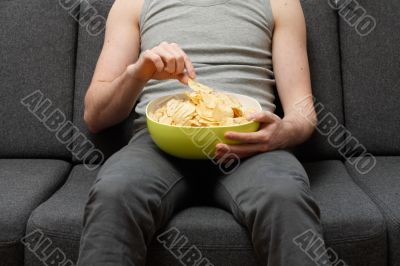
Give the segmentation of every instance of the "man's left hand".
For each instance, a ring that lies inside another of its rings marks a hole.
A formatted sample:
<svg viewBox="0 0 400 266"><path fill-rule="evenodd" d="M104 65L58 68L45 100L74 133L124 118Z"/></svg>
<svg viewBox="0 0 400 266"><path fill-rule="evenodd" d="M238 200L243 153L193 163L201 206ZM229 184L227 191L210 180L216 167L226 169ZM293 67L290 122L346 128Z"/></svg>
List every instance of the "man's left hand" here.
<svg viewBox="0 0 400 266"><path fill-rule="evenodd" d="M283 120L278 116L271 112L267 111L263 111L252 115L250 119L261 123L258 131L249 133L235 132L226 132L224 137L228 139L239 141L241 144L230 145L221 143L217 144L216 149L216 156L218 159L223 157L227 154L236 154L239 158L243 158L251 156L255 154L278 149L286 147L291 135L290 128L287 122Z"/></svg>

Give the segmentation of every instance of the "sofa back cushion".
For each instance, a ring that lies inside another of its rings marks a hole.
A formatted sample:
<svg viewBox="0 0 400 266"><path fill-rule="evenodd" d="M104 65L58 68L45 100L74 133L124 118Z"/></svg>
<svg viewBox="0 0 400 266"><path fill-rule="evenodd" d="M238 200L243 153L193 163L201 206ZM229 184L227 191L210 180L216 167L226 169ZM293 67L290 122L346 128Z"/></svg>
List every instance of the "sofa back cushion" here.
<svg viewBox="0 0 400 266"><path fill-rule="evenodd" d="M400 0L390 0L383 2L371 0L358 0L358 2L352 1L345 3L341 0L337 3L340 25L344 97L344 105L346 126L356 140L349 141L349 146L360 152L364 152L360 144L364 146L368 152L379 155L400 155L400 59L400 21L398 17L400 10Z"/></svg>
<svg viewBox="0 0 400 266"><path fill-rule="evenodd" d="M0 134L0 157L47 157L70 158L70 155L65 145L56 138L56 126L61 125L61 120L72 120L72 108L74 77L76 32L76 23L60 5L57 1L42 0L34 1L13 0L13 1L0 1L0 97L1 101L0 110L1 119Z"/></svg>
<svg viewBox="0 0 400 266"><path fill-rule="evenodd" d="M325 124L333 118L339 124L343 124L343 99L341 81L339 47L338 25L337 16L334 9L331 8L326 1L314 0L305 0L301 2L306 21L308 53L310 68L313 93L315 100L319 123L317 128L310 140L296 149L297 154L302 160L318 159L339 158L338 150L328 142L328 135L324 134Z"/></svg>

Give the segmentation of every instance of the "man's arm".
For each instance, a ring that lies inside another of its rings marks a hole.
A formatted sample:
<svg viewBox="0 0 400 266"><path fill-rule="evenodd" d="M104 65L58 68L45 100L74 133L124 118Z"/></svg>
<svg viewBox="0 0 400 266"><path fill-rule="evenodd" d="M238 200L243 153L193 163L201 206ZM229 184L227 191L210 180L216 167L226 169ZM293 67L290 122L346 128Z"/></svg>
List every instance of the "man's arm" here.
<svg viewBox="0 0 400 266"><path fill-rule="evenodd" d="M84 120L92 132L97 132L120 122L127 117L132 110L137 98L147 81L151 79L177 79L184 83L188 80L186 72L191 78L195 77L194 69L188 57L177 44L164 42L150 50L144 51L139 59L140 41L139 18L143 0L116 0L111 9L107 21L104 44L96 66L95 72L85 98L85 107Z"/></svg>
<svg viewBox="0 0 400 266"><path fill-rule="evenodd" d="M133 79L129 76L126 70L127 66L135 62L138 58L140 38L139 33L138 19L141 7L142 1L116 0L109 13L107 21L104 43L93 77L85 98L85 109L84 118L89 128L93 132L97 132L121 121L128 116L139 93L144 84Z"/></svg>
<svg viewBox="0 0 400 266"><path fill-rule="evenodd" d="M253 119L262 123L259 131L252 133L226 132L225 137L229 139L241 141L244 144L234 145L218 144L216 152L217 157L223 157L227 152L234 153L240 157L247 157L260 152L265 152L270 150L281 149L294 146L303 142L311 135L315 127L316 119L312 96L306 44L306 30L304 17L299 0L271 0L272 9L275 22L272 44L273 65L277 88L284 111L284 118L282 119L270 112L261 112L254 115Z"/></svg>
<svg viewBox="0 0 400 266"><path fill-rule="evenodd" d="M272 0L273 13L276 17L275 22L276 26L273 38L273 64L278 94L279 94L284 113L283 121L289 129L292 134L285 146L293 146L301 143L308 139L314 130L316 122L316 115L313 106L309 66L307 54L306 26L301 5L299 0Z"/></svg>

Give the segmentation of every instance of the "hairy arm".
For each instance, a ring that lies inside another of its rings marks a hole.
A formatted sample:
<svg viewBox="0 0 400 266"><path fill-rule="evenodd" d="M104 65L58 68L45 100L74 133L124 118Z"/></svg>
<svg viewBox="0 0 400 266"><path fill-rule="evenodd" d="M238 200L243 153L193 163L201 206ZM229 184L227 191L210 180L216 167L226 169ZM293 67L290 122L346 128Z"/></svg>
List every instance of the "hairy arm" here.
<svg viewBox="0 0 400 266"><path fill-rule="evenodd" d="M303 12L299 0L272 0L272 5L275 18L275 29L273 39L273 64L278 93L281 101L284 112L283 124L291 134L288 139L284 146L293 146L304 142L312 133L315 127L316 119L313 103L311 87L309 66L307 54L306 35L306 27Z"/></svg>
<svg viewBox="0 0 400 266"><path fill-rule="evenodd" d="M85 109L84 118L89 128L92 132L96 132L120 122L127 117L132 109L136 99L145 83L136 79L129 75L127 71L127 67L138 59L140 39L139 32L138 19L141 7L141 1L120 0L116 0L109 13L107 21L104 43L93 77L85 98Z"/></svg>
<svg viewBox="0 0 400 266"><path fill-rule="evenodd" d="M140 40L139 19L143 0L116 0L111 9L107 21L104 44L96 66L95 72L85 98L85 105L84 120L92 132L97 132L120 122L126 118L132 110L137 99L145 84L151 79L176 79L183 83L187 82L188 77L195 78L195 72L191 61L178 44L164 42L153 48L142 52L139 58L140 46Z"/></svg>
<svg viewBox="0 0 400 266"><path fill-rule="evenodd" d="M225 133L226 138L242 142L242 144L233 145L217 144L216 157L223 158L226 154L233 153L240 157L247 157L257 153L278 149L282 149L294 146L303 142L311 135L315 127L316 119L312 96L309 68L307 56L306 39L306 30L304 17L299 0L271 0L271 4L275 22L275 26L273 34L272 49L273 65L277 88L284 111L284 118L282 119L270 112L262 112L255 114L252 118L261 123L260 129L256 132L251 133L229 132Z"/></svg>

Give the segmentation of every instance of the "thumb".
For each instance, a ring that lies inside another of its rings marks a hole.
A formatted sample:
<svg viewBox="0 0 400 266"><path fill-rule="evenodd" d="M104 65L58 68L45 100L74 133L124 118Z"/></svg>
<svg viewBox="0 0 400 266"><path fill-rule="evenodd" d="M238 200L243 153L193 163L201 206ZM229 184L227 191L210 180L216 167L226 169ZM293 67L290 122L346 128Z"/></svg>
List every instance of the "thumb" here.
<svg viewBox="0 0 400 266"><path fill-rule="evenodd" d="M183 74L179 74L177 77L178 81L185 85L189 84L188 83L189 77L186 73L181 73Z"/></svg>
<svg viewBox="0 0 400 266"><path fill-rule="evenodd" d="M271 123L275 122L280 119L278 116L273 113L269 111L264 111L256 113L250 115L250 120L252 120L263 123Z"/></svg>

